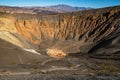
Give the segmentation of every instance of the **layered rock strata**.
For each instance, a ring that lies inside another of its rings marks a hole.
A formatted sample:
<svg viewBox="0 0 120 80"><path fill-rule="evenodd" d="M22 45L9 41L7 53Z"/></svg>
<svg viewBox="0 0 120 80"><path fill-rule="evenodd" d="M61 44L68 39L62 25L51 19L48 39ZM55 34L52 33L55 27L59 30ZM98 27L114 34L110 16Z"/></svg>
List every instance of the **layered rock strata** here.
<svg viewBox="0 0 120 80"><path fill-rule="evenodd" d="M8 14L0 13L0 34L2 39L7 40L12 43L18 46L28 48L33 48L39 52L47 53L47 48L60 50L65 53L67 54L72 53L81 53L88 54L88 53L93 57L103 58L120 59L120 7L116 5L116 7L103 8L99 9L83 11L75 12L71 13L67 13L51 15L42 15L22 14Z"/></svg>

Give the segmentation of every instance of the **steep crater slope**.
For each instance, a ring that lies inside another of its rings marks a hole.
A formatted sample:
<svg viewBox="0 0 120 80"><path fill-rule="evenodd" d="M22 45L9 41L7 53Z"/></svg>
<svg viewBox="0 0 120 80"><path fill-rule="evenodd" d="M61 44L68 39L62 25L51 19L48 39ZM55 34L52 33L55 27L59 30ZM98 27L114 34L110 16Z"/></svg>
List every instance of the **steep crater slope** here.
<svg viewBox="0 0 120 80"><path fill-rule="evenodd" d="M72 13L68 13L52 15L40 15L20 14L7 14L1 13L0 18L0 23L1 35L5 35L5 33L8 37L8 33L12 36L9 41L10 43L10 41L16 45L26 48L33 48L42 54L46 54L47 52L47 50L53 49L60 50L67 55L67 54L74 53L85 54L85 55L89 53L91 57L102 58L120 59L120 7L118 6L114 7L112 7L99 9L93 10L83 11ZM12 30L7 30L10 28L11 29L13 26L13 29ZM15 41L13 41L12 37L14 37ZM4 40L8 40L7 38L4 38ZM8 23L9 21L9 25Z"/></svg>

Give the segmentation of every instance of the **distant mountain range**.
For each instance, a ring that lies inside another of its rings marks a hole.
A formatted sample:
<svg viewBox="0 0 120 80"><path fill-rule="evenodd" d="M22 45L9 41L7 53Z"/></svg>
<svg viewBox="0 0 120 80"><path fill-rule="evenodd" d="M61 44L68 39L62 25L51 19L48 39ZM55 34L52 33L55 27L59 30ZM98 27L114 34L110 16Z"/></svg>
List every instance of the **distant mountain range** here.
<svg viewBox="0 0 120 80"><path fill-rule="evenodd" d="M13 13L22 13L37 14L52 14L59 13L74 12L84 10L89 10L94 8L86 7L75 7L67 5L61 5L63 4L59 5L55 5L51 6L39 7L40 6L36 7L19 7L5 6L0 6L0 12Z"/></svg>
<svg viewBox="0 0 120 80"><path fill-rule="evenodd" d="M66 12L73 12L77 11L86 10L92 9L94 8L86 7L75 7L67 5L53 5L55 6L51 6L47 7L50 8L60 10Z"/></svg>

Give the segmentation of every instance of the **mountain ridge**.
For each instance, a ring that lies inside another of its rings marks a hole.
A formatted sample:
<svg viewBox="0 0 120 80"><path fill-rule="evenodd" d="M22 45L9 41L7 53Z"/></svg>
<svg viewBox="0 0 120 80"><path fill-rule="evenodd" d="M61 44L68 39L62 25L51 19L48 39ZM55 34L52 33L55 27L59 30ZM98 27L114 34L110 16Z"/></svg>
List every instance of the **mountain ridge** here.
<svg viewBox="0 0 120 80"><path fill-rule="evenodd" d="M6 6L0 6L0 11L3 11L9 13L23 13L36 14L53 14L60 13L73 12L83 10L93 9L93 8L79 7L74 7L67 5L53 5L55 6L50 6L38 7L40 6L32 7L20 7Z"/></svg>
<svg viewBox="0 0 120 80"><path fill-rule="evenodd" d="M68 12L73 12L77 11L86 10L94 9L95 8L85 7L75 7L67 5L61 4L57 4L59 5L48 6L48 8L58 9Z"/></svg>

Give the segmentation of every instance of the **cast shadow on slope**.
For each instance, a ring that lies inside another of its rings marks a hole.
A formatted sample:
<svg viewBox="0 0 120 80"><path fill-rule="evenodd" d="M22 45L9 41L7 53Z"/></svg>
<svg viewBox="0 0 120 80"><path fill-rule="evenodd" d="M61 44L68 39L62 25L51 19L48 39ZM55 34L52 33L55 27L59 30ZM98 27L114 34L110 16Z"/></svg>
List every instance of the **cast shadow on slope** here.
<svg viewBox="0 0 120 80"><path fill-rule="evenodd" d="M96 58L107 59L111 59L120 60L120 32L119 25L118 27L115 31L110 34L105 38L99 42L97 43L99 44L97 44L90 49L88 53L89 53L91 57Z"/></svg>
<svg viewBox="0 0 120 80"><path fill-rule="evenodd" d="M0 39L0 65L4 65L19 64L23 64L35 62L42 60L44 58L46 58L41 55L36 54L26 51L21 48L10 43L4 40Z"/></svg>

